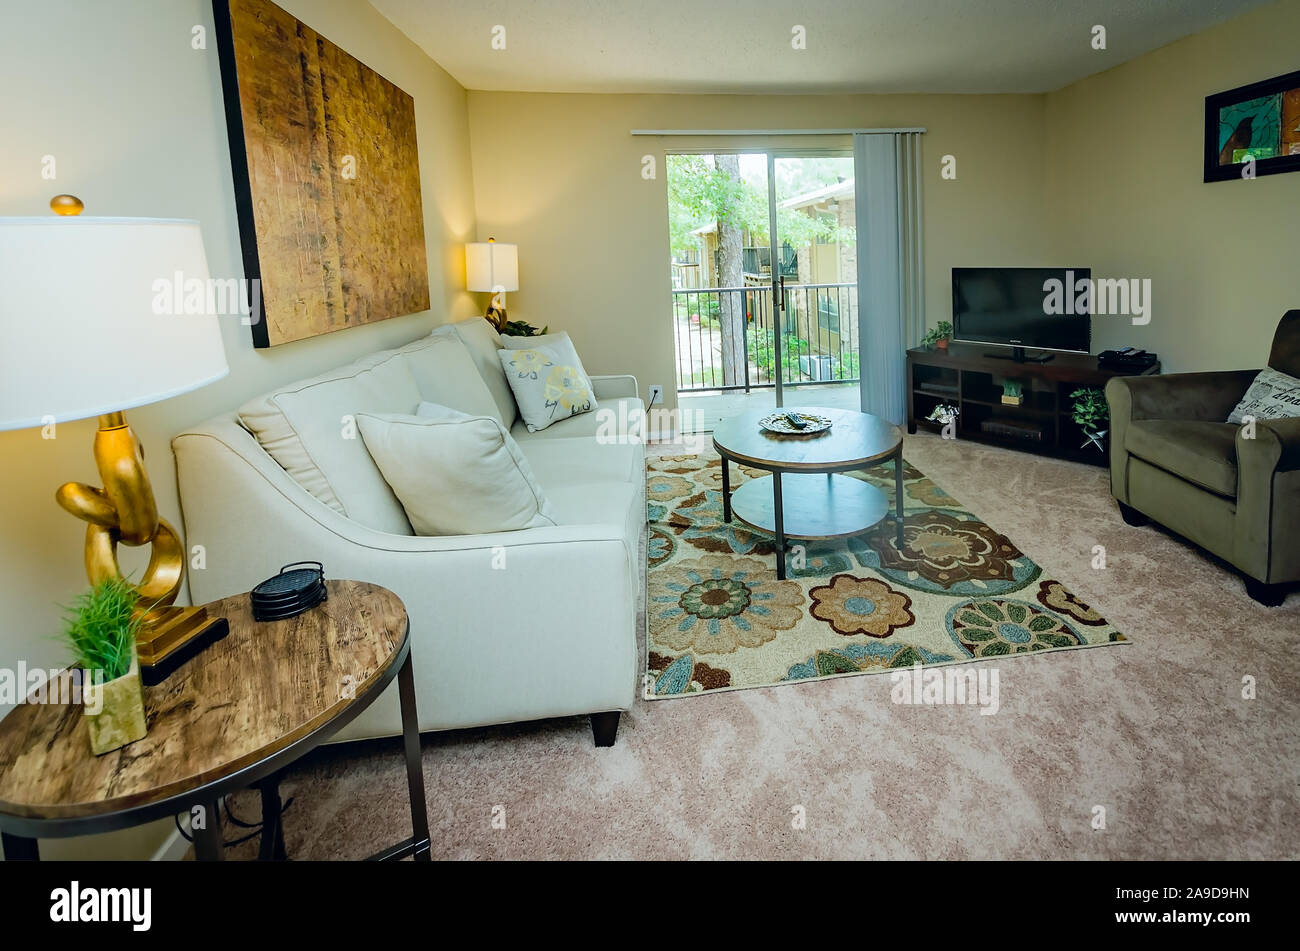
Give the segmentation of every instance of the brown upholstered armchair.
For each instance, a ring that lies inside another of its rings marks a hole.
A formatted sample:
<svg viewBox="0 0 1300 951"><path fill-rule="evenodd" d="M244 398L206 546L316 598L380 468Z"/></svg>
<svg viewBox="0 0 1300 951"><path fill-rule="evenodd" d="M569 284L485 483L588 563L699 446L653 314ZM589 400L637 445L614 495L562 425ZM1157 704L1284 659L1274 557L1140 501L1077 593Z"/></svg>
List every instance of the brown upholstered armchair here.
<svg viewBox="0 0 1300 951"><path fill-rule="evenodd" d="M1111 488L1125 522L1138 526L1152 519L1229 562L1244 574L1247 592L1258 602L1274 607L1284 601L1287 585L1300 580L1300 418L1256 421L1253 439L1244 427L1224 422L1259 371L1254 369L1111 378L1105 389L1111 413ZM1268 366L1300 378L1300 310L1291 310L1281 318L1272 345Z"/></svg>

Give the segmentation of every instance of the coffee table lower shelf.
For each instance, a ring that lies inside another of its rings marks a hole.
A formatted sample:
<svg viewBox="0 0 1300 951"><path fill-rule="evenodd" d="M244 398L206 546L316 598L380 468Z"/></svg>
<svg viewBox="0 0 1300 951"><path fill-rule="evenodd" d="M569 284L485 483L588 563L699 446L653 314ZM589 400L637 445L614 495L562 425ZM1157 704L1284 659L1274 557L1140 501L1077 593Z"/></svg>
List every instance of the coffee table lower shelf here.
<svg viewBox="0 0 1300 951"><path fill-rule="evenodd" d="M784 539L821 540L840 538L860 534L877 525L889 515L889 501L881 490L859 479L836 474L783 473L772 476L754 478L740 486L730 497L730 513L746 524L777 536L778 546L783 547ZM784 551L777 551L778 578L785 578ZM776 490L781 492L780 525L778 521Z"/></svg>

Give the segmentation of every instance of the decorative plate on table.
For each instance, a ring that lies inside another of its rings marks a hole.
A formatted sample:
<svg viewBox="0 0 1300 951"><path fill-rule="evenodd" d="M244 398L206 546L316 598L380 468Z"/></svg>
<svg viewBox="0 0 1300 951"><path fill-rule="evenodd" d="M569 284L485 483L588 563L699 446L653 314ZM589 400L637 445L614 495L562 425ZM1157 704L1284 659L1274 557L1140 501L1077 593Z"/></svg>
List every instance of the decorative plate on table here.
<svg viewBox="0 0 1300 951"><path fill-rule="evenodd" d="M814 414L796 412L795 415L806 421L807 425L801 429L794 426L788 419L785 411L778 411L763 418L759 421L761 427L771 432L786 435L807 435L824 432L831 427L832 422L830 418Z"/></svg>

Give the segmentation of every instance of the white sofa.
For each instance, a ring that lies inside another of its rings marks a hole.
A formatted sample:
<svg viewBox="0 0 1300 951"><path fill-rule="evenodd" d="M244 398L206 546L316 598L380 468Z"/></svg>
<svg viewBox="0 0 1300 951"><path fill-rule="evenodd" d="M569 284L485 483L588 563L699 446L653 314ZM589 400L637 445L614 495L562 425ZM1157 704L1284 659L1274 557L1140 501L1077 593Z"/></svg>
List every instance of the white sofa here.
<svg viewBox="0 0 1300 951"><path fill-rule="evenodd" d="M592 377L599 409L530 434L520 419L499 358L500 339L484 319L448 325L400 349L379 352L325 374L285 386L173 439L187 543L205 547L205 567L188 575L195 604L244 592L291 561L322 561L327 577L369 581L394 590L409 611L420 730L440 730L590 713L598 745L612 744L619 711L630 709L636 690L636 614L645 508L644 448L639 431L645 409L632 376ZM349 418L357 412L414 413L422 400L499 418L516 439L551 504L557 525L488 535L417 536ZM336 738L342 740L401 734L395 685ZM617 428L619 439L596 438L600 426Z"/></svg>

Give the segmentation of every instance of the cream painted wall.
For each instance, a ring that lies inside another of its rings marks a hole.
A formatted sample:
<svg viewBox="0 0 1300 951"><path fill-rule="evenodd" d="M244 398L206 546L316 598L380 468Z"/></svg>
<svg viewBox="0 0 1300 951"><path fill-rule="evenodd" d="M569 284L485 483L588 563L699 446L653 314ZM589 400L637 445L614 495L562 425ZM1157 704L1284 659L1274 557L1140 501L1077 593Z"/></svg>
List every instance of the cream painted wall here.
<svg viewBox="0 0 1300 951"><path fill-rule="evenodd" d="M1051 223L1043 209L1043 96L670 96L501 93L469 91L469 110L479 239L490 237L519 244L520 291L509 296L510 316L570 332L590 373L633 372L643 385L664 383L666 403L673 406L675 373L670 314L669 246L663 157L666 150L737 147L737 138L683 139L631 137L632 128L835 128L923 126L927 317L929 324L950 317L950 270L953 266L1050 264ZM957 180L940 179L940 158L947 153L957 158ZM658 175L651 181L641 177L643 155L655 156Z"/></svg>
<svg viewBox="0 0 1300 951"><path fill-rule="evenodd" d="M1300 173L1207 184L1202 182L1203 97L1300 68L1300 0L1287 0L1243 16L1049 95L1046 106L1046 189L1061 260L1089 262L1096 276L1152 279L1152 321L1143 328L1117 318L1094 318L1094 350L1130 344L1159 352L1166 372L1264 366L1275 325L1284 311L1300 306L1296 272L1300 257Z"/></svg>
<svg viewBox="0 0 1300 951"><path fill-rule="evenodd" d="M0 215L42 215L52 194L69 191L86 201L87 214L197 218L202 226L211 272L218 277L242 277L229 152L209 0L134 0L126 4L87 0L4 1L0 63ZM253 351L248 329L232 319L223 331L231 373L225 380L191 394L129 413L144 445L161 514L179 526L180 518L169 439L177 432L276 385L418 337L438 323L471 315L478 306L463 290L463 242L473 238L474 217L465 91L373 8L360 0L278 0L279 4L411 94L415 98L432 311L262 351ZM57 666L64 658L62 648L48 637L56 631L59 608L86 586L81 564L83 528L54 504L54 488L67 479L99 483L90 454L94 420L61 425L53 441L43 441L38 431L0 432L0 522L5 536L0 551L0 665ZM170 822L120 834L43 843L51 856L149 856ZM191 28L196 24L208 27L207 50L191 49ZM56 156L57 180L41 180L41 160L46 154Z"/></svg>

